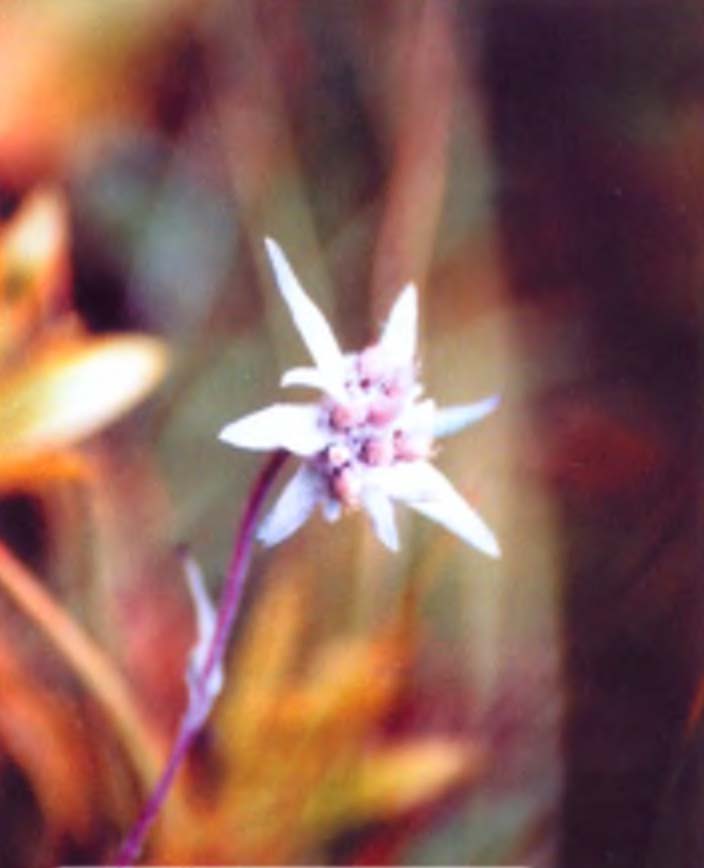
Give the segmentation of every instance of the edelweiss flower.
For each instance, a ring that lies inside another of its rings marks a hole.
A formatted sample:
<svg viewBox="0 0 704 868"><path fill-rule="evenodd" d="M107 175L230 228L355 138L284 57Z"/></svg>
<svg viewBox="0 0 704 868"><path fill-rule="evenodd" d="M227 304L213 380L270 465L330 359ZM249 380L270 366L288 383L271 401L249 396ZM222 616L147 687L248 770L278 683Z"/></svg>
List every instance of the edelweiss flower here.
<svg viewBox="0 0 704 868"><path fill-rule="evenodd" d="M406 285L393 307L378 343L358 353L343 354L324 316L303 290L278 244L266 238L266 246L280 290L316 366L291 369L284 374L280 385L313 387L324 394L316 404L275 404L232 423L220 431L219 439L236 447L258 450L284 449L303 458L300 466L259 528L258 539L266 545L274 545L292 534L302 526L318 504L327 521L336 521L344 510L365 508L381 541L393 551L399 548L393 505L396 500L424 514L493 558L501 553L492 531L431 462L434 438L454 433L486 416L498 406L498 396L492 396L472 404L438 409L431 399L420 400L423 390L416 377L417 290L413 284Z"/></svg>

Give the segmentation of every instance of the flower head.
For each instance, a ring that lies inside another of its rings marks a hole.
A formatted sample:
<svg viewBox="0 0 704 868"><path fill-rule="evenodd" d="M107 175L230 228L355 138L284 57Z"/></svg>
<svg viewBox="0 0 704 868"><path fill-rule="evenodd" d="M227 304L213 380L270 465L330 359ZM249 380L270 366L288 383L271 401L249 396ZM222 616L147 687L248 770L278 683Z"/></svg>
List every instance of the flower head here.
<svg viewBox="0 0 704 868"><path fill-rule="evenodd" d="M496 395L468 405L438 409L432 400L423 398L416 359L417 289L409 283L395 302L378 342L358 353L343 354L324 316L303 290L278 244L267 238L266 245L279 288L315 365L286 371L280 385L311 387L322 391L322 398L315 404L277 403L227 425L219 434L221 440L236 447L259 450L284 449L302 458L302 463L259 528L258 537L265 545L274 545L297 531L319 505L327 521L336 521L345 510L365 509L380 540L392 550L399 548L393 505L397 500L436 521L491 557L499 557L499 546L491 530L431 462L434 438L453 433L483 418L499 405Z"/></svg>

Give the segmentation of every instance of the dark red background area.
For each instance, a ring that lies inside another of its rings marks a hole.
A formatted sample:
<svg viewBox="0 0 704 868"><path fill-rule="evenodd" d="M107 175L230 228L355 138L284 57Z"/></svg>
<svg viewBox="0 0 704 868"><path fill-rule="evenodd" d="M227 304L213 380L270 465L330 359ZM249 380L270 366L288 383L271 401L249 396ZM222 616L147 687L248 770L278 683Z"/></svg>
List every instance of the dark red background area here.
<svg viewBox="0 0 704 868"><path fill-rule="evenodd" d="M536 397L534 411L544 438L540 466L560 505L565 553L564 635L568 709L564 733L566 772L559 864L570 867L700 866L704 861L701 736L684 743L683 730L702 667L701 408L702 271L696 264L701 255L704 221L701 156L694 153L704 122L704 12L692 3L496 3L487 11L483 66L492 143L501 179L498 198L502 238L514 296L537 308L540 337L527 335L529 352L548 355L566 336L577 336L580 350L556 382Z"/></svg>

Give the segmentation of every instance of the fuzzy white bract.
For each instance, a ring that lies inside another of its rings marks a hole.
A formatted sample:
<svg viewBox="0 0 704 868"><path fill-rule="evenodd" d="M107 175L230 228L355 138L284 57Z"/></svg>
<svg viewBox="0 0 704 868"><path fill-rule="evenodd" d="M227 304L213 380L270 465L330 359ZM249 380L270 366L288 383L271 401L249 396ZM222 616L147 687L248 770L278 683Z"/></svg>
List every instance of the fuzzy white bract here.
<svg viewBox="0 0 704 868"><path fill-rule="evenodd" d="M229 424L220 433L220 439L235 447L258 450L285 449L303 460L258 531L258 539L266 545L275 545L299 529L318 505L327 521L336 521L344 511L362 508L368 513L379 539L393 551L399 547L393 503L399 501L432 519L488 555L499 557L499 546L491 530L431 462L434 438L454 433L491 413L500 402L496 395L468 405L438 409L432 400L421 398L423 390L417 379L416 344L418 303L416 286L408 284L395 302L378 343L357 353L343 354L324 316L303 290L280 247L270 238L265 242L280 291L316 366L286 371L280 385L309 387L322 391L322 399L313 404L278 403Z"/></svg>

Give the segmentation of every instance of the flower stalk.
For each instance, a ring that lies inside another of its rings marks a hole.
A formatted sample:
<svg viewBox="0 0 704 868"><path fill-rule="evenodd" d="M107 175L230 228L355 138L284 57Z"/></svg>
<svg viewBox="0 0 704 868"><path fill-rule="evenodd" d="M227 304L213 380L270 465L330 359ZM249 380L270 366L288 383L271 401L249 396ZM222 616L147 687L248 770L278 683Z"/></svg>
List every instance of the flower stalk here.
<svg viewBox="0 0 704 868"><path fill-rule="evenodd" d="M208 636L203 665L191 674L189 681L189 704L182 718L177 735L161 776L137 820L125 839L117 855L115 864L121 868L134 865L142 849L145 840L169 792L174 779L206 720L220 688L222 667L232 629L242 604L246 578L250 565L259 516L264 502L288 456L284 450L277 450L271 454L252 486L236 535L234 547L212 634Z"/></svg>

